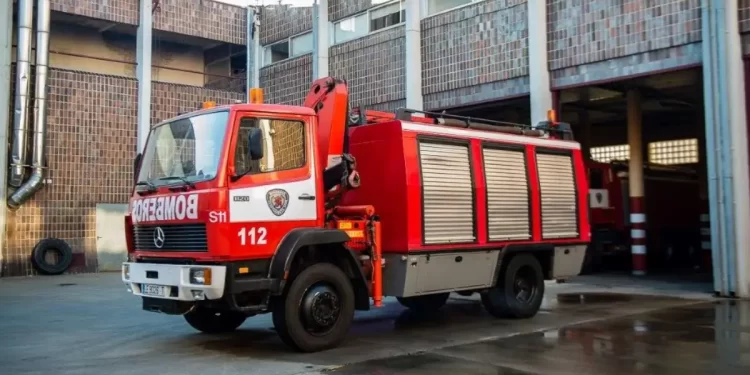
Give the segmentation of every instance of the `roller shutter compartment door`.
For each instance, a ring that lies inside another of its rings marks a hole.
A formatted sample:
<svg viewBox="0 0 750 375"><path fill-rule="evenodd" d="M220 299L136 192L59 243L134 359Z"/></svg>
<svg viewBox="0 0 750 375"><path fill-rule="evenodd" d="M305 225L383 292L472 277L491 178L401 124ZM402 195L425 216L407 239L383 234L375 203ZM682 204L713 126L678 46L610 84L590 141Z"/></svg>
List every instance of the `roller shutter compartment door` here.
<svg viewBox="0 0 750 375"><path fill-rule="evenodd" d="M444 144L425 141L419 141L419 150L422 184L423 212L423 234L425 244L469 243L475 241L472 174L471 174L469 149L467 145Z"/></svg>
<svg viewBox="0 0 750 375"><path fill-rule="evenodd" d="M536 157L541 193L542 235L544 239L565 238L574 238L578 236L578 227L576 197L576 186L573 172L572 159L571 155L537 153Z"/></svg>
<svg viewBox="0 0 750 375"><path fill-rule="evenodd" d="M524 150L516 150L485 148L483 152L487 194L488 231L489 241L496 241L531 239L529 213L529 194L525 154Z"/></svg>

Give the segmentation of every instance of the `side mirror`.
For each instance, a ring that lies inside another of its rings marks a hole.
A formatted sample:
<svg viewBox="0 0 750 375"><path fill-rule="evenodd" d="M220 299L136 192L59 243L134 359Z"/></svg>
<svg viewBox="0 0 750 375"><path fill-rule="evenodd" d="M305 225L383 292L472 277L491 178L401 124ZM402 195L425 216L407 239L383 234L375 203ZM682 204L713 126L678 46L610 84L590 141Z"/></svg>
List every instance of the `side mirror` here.
<svg viewBox="0 0 750 375"><path fill-rule="evenodd" d="M261 129L257 128L251 128L248 135L248 156L250 160L260 160L263 156L263 144L262 133Z"/></svg>
<svg viewBox="0 0 750 375"><path fill-rule="evenodd" d="M140 167L140 163L142 158L142 154L138 153L134 159L133 178L134 183L137 183Z"/></svg>

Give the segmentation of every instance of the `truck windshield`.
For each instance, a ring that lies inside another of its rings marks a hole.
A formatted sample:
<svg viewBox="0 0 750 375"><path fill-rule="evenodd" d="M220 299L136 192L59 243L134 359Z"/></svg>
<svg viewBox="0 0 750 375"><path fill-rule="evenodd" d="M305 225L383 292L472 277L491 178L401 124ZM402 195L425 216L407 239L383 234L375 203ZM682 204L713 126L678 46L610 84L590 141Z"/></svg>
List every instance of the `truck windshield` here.
<svg viewBox="0 0 750 375"><path fill-rule="evenodd" d="M223 144L229 113L225 111L219 111L185 118L163 124L154 128L145 149L138 178L138 182L147 182L155 186L175 183L181 181L189 183L213 179L216 175L221 151Z"/></svg>

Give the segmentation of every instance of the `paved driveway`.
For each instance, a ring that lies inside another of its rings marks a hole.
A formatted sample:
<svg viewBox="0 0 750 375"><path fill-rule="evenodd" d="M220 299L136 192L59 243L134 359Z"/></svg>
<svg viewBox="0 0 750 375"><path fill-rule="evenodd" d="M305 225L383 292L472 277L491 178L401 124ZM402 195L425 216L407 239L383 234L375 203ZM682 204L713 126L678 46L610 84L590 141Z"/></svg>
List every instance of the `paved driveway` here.
<svg viewBox="0 0 750 375"><path fill-rule="evenodd" d="M0 374L264 374L336 373L347 374L502 374L525 373L561 374L606 373L636 373L641 366L652 373L664 359L689 369L695 369L684 361L695 352L702 362L717 357L715 340L710 338L717 310L709 301L603 293L579 294L573 286L551 284L541 313L533 319L520 321L497 320L490 317L475 299L453 298L439 314L429 319L416 319L393 299L386 299L386 308L358 314L348 340L339 348L322 353L300 354L291 351L277 338L268 315L251 318L235 333L213 336L197 333L181 318L142 311L139 299L127 293L117 273L14 279L0 279ZM733 348L750 350L746 343ZM736 329L725 332L739 334Z"/></svg>

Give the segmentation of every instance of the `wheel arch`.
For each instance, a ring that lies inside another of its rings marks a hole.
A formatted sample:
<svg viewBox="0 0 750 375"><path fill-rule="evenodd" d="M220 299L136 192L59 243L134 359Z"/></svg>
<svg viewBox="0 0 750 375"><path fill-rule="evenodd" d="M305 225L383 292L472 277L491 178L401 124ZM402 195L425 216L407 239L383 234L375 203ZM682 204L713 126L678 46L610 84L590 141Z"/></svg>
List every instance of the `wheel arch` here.
<svg viewBox="0 0 750 375"><path fill-rule="evenodd" d="M514 256L521 254L528 254L534 256L541 265L543 274L545 280L552 280L552 271L554 251L554 246L547 244L539 244L537 245L511 245L507 246L501 251L492 284L493 288L497 283L498 279L504 270L505 267Z"/></svg>
<svg viewBox="0 0 750 375"><path fill-rule="evenodd" d="M360 310L369 310L369 291L364 273L359 265L358 260L353 251L347 248L344 244L351 239L345 232L337 229L311 228L298 228L291 231L283 238L272 259L269 269L269 278L279 280L278 289L272 292L275 296L283 294L287 287L287 281L293 278L302 269L297 269L298 262L308 262L305 264L311 264L315 262L327 262L335 264L351 279L355 294L355 309Z"/></svg>

